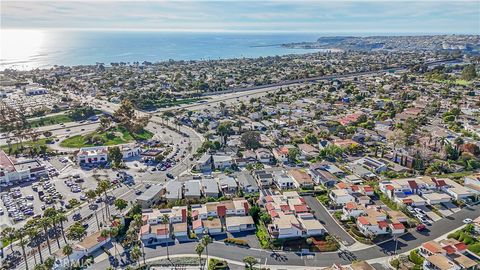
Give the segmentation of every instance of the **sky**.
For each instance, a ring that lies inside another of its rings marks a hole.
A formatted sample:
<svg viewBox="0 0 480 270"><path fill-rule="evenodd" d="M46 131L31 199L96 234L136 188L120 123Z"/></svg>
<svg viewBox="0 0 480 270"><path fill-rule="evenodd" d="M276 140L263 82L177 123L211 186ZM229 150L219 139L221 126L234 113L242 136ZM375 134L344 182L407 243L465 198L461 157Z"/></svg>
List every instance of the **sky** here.
<svg viewBox="0 0 480 270"><path fill-rule="evenodd" d="M437 0L403 1L398 0L378 1L359 0L347 1L300 1L255 1L251 0L235 1L231 0L221 1L104 1L71 1L67 0L59 1L9 1L1 0L0 5L1 29L38 29L102 29L119 30L190 31L209 32L308 32L331 33L410 33L435 34L439 33L480 34L480 0L460 1Z"/></svg>

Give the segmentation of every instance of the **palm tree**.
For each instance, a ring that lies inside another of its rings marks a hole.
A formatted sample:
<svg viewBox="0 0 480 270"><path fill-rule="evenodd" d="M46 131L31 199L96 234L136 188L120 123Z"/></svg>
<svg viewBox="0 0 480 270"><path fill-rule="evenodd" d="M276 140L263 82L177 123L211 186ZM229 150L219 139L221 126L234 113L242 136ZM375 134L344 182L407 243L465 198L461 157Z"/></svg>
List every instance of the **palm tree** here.
<svg viewBox="0 0 480 270"><path fill-rule="evenodd" d="M110 187L110 182L106 180L102 180L98 183L97 187L97 191L100 195L101 194L103 193L105 197L104 201L106 212L106 216L108 219L110 215L109 206L107 200L107 191Z"/></svg>
<svg viewBox="0 0 480 270"><path fill-rule="evenodd" d="M16 232L15 228L11 227L6 227L0 234L0 235L2 238L3 239L7 239L7 240L10 245L11 250L13 254L13 242L16 236ZM1 245L2 256L3 258L3 245Z"/></svg>
<svg viewBox="0 0 480 270"><path fill-rule="evenodd" d="M139 261L138 260L142 254L141 250L140 249L136 244L132 249L130 253L131 258L135 261Z"/></svg>
<svg viewBox="0 0 480 270"><path fill-rule="evenodd" d="M202 243L198 243L195 247L195 252L198 254L199 258L199 269L202 270L203 266L202 268L201 256L203 252L205 247L204 247Z"/></svg>
<svg viewBox="0 0 480 270"><path fill-rule="evenodd" d="M71 261L69 256L73 253L73 249L71 245L67 243L62 249L62 252L66 255L69 262L69 267L67 268L71 268Z"/></svg>
<svg viewBox="0 0 480 270"><path fill-rule="evenodd" d="M41 237L39 234L39 229L37 228L37 224L31 224L27 223L27 231L26 231L28 235L30 240L30 245L31 243L32 247L36 247L38 251L40 259L40 263L43 263L43 257L41 251Z"/></svg>
<svg viewBox="0 0 480 270"><path fill-rule="evenodd" d="M169 229L167 232L167 224L169 224L169 216L166 214L164 214L162 218L162 223L164 224L165 230L166 233L168 238L170 238L169 235ZM170 260L169 255L169 240L166 244L167 250L166 248L167 252L167 260Z"/></svg>
<svg viewBox="0 0 480 270"><path fill-rule="evenodd" d="M52 254L51 249L49 238L49 234L48 232L50 225L51 227L52 222L51 218L47 217L44 217L39 220L39 226L43 228L45 235L46 240L49 252L49 254Z"/></svg>
<svg viewBox="0 0 480 270"><path fill-rule="evenodd" d="M21 228L22 229L17 230L15 235L18 240L19 238L19 243L21 247L26 269L26 270L30 269L28 267L27 255L26 257L25 247L28 243L27 239L23 238L25 237L25 229Z"/></svg>
<svg viewBox="0 0 480 270"><path fill-rule="evenodd" d="M206 258L207 264L209 259L208 256L208 246L211 242L212 241L210 236L208 235L204 235L202 239L201 240L202 245L205 247L206 253Z"/></svg>
<svg viewBox="0 0 480 270"><path fill-rule="evenodd" d="M63 224L64 221L68 221L68 219L66 215L62 212L57 212L57 214L55 216L55 222L60 224L61 233L65 243L67 243L67 240L65 234L65 230Z"/></svg>
<svg viewBox="0 0 480 270"><path fill-rule="evenodd" d="M96 194L95 190L89 190L85 192L85 194L89 201L93 201L97 196L97 192ZM101 228L100 227L98 219L97 210L94 211L97 225L97 228Z"/></svg>

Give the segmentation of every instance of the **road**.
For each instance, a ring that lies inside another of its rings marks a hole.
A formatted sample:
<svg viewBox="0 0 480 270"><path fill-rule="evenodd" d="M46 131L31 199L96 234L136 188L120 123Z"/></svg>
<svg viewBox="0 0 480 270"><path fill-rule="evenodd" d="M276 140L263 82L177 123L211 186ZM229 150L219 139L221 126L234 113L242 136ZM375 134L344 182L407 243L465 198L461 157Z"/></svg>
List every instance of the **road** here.
<svg viewBox="0 0 480 270"><path fill-rule="evenodd" d="M356 243L355 239L346 232L334 219L329 213L327 209L314 197L310 196L304 196L305 201L314 212L315 217L323 224L330 235L334 235L341 239L342 243L346 246L352 245Z"/></svg>
<svg viewBox="0 0 480 270"><path fill-rule="evenodd" d="M229 246L216 242L209 245L208 250L210 255L241 262L245 256L252 256L259 259L263 264L266 260L266 265L285 265L325 267L330 266L334 263L349 264L354 260L367 260L385 257L393 255L395 248L395 241L391 240L378 246L374 246L361 250L350 252L342 250L341 252L317 253L312 259L293 252L275 252L283 256L284 260L275 260L271 251L253 249L241 248L234 246ZM407 234L399 239L397 253L407 252L418 247L423 243L437 238L463 225L462 220L466 218L476 218L480 212L480 204L471 208L465 208L448 218L443 219L429 227L429 231L425 233L412 232ZM170 254L195 254L195 248L196 242L188 243L170 245L169 250ZM158 246L154 248L145 248L146 259L148 259L166 255L166 248L162 246ZM109 265L108 260L96 262L97 269L106 269Z"/></svg>

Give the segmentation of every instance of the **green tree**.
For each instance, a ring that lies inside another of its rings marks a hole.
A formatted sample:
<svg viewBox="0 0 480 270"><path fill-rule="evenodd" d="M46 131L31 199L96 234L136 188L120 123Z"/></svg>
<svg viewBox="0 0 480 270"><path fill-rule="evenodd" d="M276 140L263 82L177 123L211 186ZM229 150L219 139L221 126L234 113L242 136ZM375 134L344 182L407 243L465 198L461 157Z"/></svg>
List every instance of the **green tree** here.
<svg viewBox="0 0 480 270"><path fill-rule="evenodd" d="M300 153L299 149L297 148L290 148L288 151L287 157L289 161L293 163L294 162L296 162L297 158Z"/></svg>
<svg viewBox="0 0 480 270"><path fill-rule="evenodd" d="M465 66L463 70L461 75L463 79L469 81L475 79L477 75L475 66L474 64L470 64L470 65Z"/></svg>
<svg viewBox="0 0 480 270"><path fill-rule="evenodd" d="M201 240L201 244L205 247L206 255L206 261L208 262L209 255L208 250L208 246L212 241L211 237L208 235L204 235L202 239Z"/></svg>
<svg viewBox="0 0 480 270"><path fill-rule="evenodd" d="M260 138L260 133L257 131L246 131L248 132L244 132L241 136L241 141L246 148L249 149L256 149L261 147Z"/></svg>
<svg viewBox="0 0 480 270"><path fill-rule="evenodd" d="M247 256L243 258L243 262L249 267L246 268L252 270L254 265L256 265L258 263L257 259L251 256Z"/></svg>
<svg viewBox="0 0 480 270"><path fill-rule="evenodd" d="M256 221L258 221L259 216L260 212L260 208L257 206L252 206L249 210L248 212L251 217Z"/></svg>
<svg viewBox="0 0 480 270"><path fill-rule="evenodd" d="M197 245L195 247L195 251L199 257L199 269L201 270L202 268L201 256L205 248L202 243L197 243Z"/></svg>
<svg viewBox="0 0 480 270"><path fill-rule="evenodd" d="M119 147L115 146L116 147L109 147L108 151L108 155L109 159L113 162L113 166L116 167L117 167L121 164L123 157L123 155Z"/></svg>
<svg viewBox="0 0 480 270"><path fill-rule="evenodd" d="M307 134L304 139L304 142L307 144L317 144L318 142L318 141L317 137L313 134Z"/></svg>
<svg viewBox="0 0 480 270"><path fill-rule="evenodd" d="M71 268L71 261L70 256L73 252L73 249L71 245L67 243L62 249L63 254L65 254L66 255L69 262L69 267L67 268Z"/></svg>
<svg viewBox="0 0 480 270"><path fill-rule="evenodd" d="M127 207L128 206L128 202L126 200L119 198L115 200L114 204L116 208L120 211L121 211Z"/></svg>
<svg viewBox="0 0 480 270"><path fill-rule="evenodd" d="M81 223L82 222L76 222L69 227L66 235L68 239L72 240L79 241L86 235L86 230Z"/></svg>

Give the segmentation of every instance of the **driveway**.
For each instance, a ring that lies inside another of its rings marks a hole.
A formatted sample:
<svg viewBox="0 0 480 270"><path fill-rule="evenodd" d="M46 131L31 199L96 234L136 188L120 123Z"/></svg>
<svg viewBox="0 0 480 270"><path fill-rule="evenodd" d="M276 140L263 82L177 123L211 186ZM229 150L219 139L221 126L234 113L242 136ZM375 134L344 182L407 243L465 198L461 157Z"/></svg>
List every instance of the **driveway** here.
<svg viewBox="0 0 480 270"><path fill-rule="evenodd" d="M313 196L304 196L305 201L314 212L315 217L324 225L329 234L338 236L341 240L344 245L347 246L353 245L357 241L353 237L348 234L334 219L330 214L326 208Z"/></svg>
<svg viewBox="0 0 480 270"><path fill-rule="evenodd" d="M442 217L441 217L434 212L429 208L425 206L418 206L418 208L422 209L425 213L429 219L430 219L434 222L436 222L442 219Z"/></svg>
<svg viewBox="0 0 480 270"><path fill-rule="evenodd" d="M450 202L445 202L447 203L442 203L442 205L446 207L448 209L455 213L459 212L462 209L460 208L454 204Z"/></svg>
<svg viewBox="0 0 480 270"><path fill-rule="evenodd" d="M439 204L438 207L437 206L439 212L445 217L449 216L453 214L453 212L444 206L445 205Z"/></svg>

